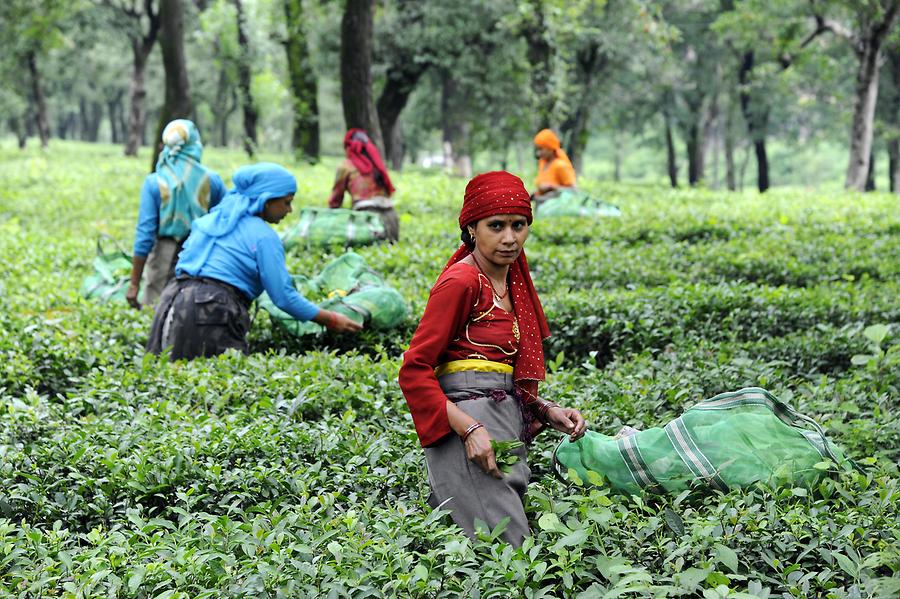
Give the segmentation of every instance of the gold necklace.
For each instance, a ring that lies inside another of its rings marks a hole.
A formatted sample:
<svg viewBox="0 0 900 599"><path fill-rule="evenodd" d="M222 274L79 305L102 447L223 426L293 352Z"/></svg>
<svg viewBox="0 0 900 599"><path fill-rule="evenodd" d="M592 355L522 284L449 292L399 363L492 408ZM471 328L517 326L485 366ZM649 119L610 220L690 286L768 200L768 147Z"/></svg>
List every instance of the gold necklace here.
<svg viewBox="0 0 900 599"><path fill-rule="evenodd" d="M494 280L489 276L486 273L481 266L477 258L473 252L472 257L479 271L487 278L489 282L491 287L492 293L496 301L499 302L507 296L509 290L507 284L502 294L498 293L494 285Z"/></svg>

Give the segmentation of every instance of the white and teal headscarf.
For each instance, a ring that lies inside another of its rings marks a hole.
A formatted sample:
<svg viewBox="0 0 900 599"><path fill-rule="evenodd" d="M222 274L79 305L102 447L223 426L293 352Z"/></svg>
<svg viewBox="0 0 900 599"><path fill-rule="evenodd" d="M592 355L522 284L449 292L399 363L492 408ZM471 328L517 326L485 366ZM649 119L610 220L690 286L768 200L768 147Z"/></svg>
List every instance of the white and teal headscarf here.
<svg viewBox="0 0 900 599"><path fill-rule="evenodd" d="M156 171L160 192L159 237L172 237L180 241L189 235L193 221L208 212L210 193L210 182L209 171L201 165L202 145L198 129L191 120L179 119L171 122L166 126L162 134L163 149L157 162Z"/></svg>

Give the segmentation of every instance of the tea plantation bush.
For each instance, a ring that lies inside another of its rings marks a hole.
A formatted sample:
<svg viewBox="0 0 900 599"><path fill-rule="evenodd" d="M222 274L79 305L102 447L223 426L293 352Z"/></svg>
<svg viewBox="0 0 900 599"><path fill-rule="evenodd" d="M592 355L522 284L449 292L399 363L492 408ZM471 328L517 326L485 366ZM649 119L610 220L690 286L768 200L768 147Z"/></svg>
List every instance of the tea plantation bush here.
<svg viewBox="0 0 900 599"><path fill-rule="evenodd" d="M429 512L423 459L395 376L416 321L396 330L343 338L291 339L272 329L264 312L255 315L251 354L173 364L142 354L152 314L81 300L77 287L90 269L99 232L130 245L146 158L125 160L117 147L58 142L46 153L0 147L0 531L0 596L5 597L666 597L894 597L900 595L900 393L900 299L900 214L896 197L778 190L762 195L585 183L586 188L623 208L621 220L536 222L527 249L554 334L547 344L549 371L544 396L580 408L596 431L661 425L701 398L745 386L762 385L820 422L866 472L836 472L813 489L760 487L726 494L692 492L673 497L620 497L603 488L562 485L550 473L550 453L559 436L545 433L530 452L534 475L526 505L535 535L516 551L496 540L496 530L471 543L442 514ZM413 315L420 315L432 283L459 242L455 223L465 181L413 170L396 176L403 243L358 250L410 301ZM299 179L297 205L323 205L336 161L316 166L292 167ZM314 273L340 249L290 253L291 271ZM206 161L226 177L245 159L238 153L209 149Z"/></svg>

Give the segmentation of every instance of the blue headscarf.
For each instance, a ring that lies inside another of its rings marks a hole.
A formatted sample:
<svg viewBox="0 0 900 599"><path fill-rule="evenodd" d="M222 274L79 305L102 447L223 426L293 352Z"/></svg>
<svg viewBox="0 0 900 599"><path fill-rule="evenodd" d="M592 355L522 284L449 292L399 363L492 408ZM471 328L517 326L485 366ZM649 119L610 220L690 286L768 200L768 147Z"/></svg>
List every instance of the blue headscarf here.
<svg viewBox="0 0 900 599"><path fill-rule="evenodd" d="M160 191L160 204L158 236L184 239L190 233L192 221L207 213L210 194L210 182L209 171L201 165L202 152L203 148L198 130L194 123L186 119L179 119L168 123L162 134L163 148L156 165L156 173Z"/></svg>
<svg viewBox="0 0 900 599"><path fill-rule="evenodd" d="M192 232L180 256L179 269L183 266L182 261L193 269L204 265L217 239L231 232L243 218L260 214L267 201L295 193L297 188L295 177L285 167L272 163L259 163L241 167L235 172L232 178L234 186L210 213L194 221Z"/></svg>

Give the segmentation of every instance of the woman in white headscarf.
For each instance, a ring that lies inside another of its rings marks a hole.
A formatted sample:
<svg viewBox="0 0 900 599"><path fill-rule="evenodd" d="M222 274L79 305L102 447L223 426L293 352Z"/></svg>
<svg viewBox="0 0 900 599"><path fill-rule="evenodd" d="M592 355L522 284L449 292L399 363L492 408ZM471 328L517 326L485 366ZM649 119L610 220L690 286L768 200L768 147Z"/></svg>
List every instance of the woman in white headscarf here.
<svg viewBox="0 0 900 599"><path fill-rule="evenodd" d="M199 132L192 121L179 119L168 123L162 134L163 148L158 160L156 170L146 177L142 188L139 214L135 238L130 286L126 292L126 299L134 308L140 308L142 302L138 299L143 275L144 281L143 303L154 306L167 282L174 277L174 267L183 243L190 233L192 222L220 202L225 194L225 187L220 177L201 164L202 148Z"/></svg>

